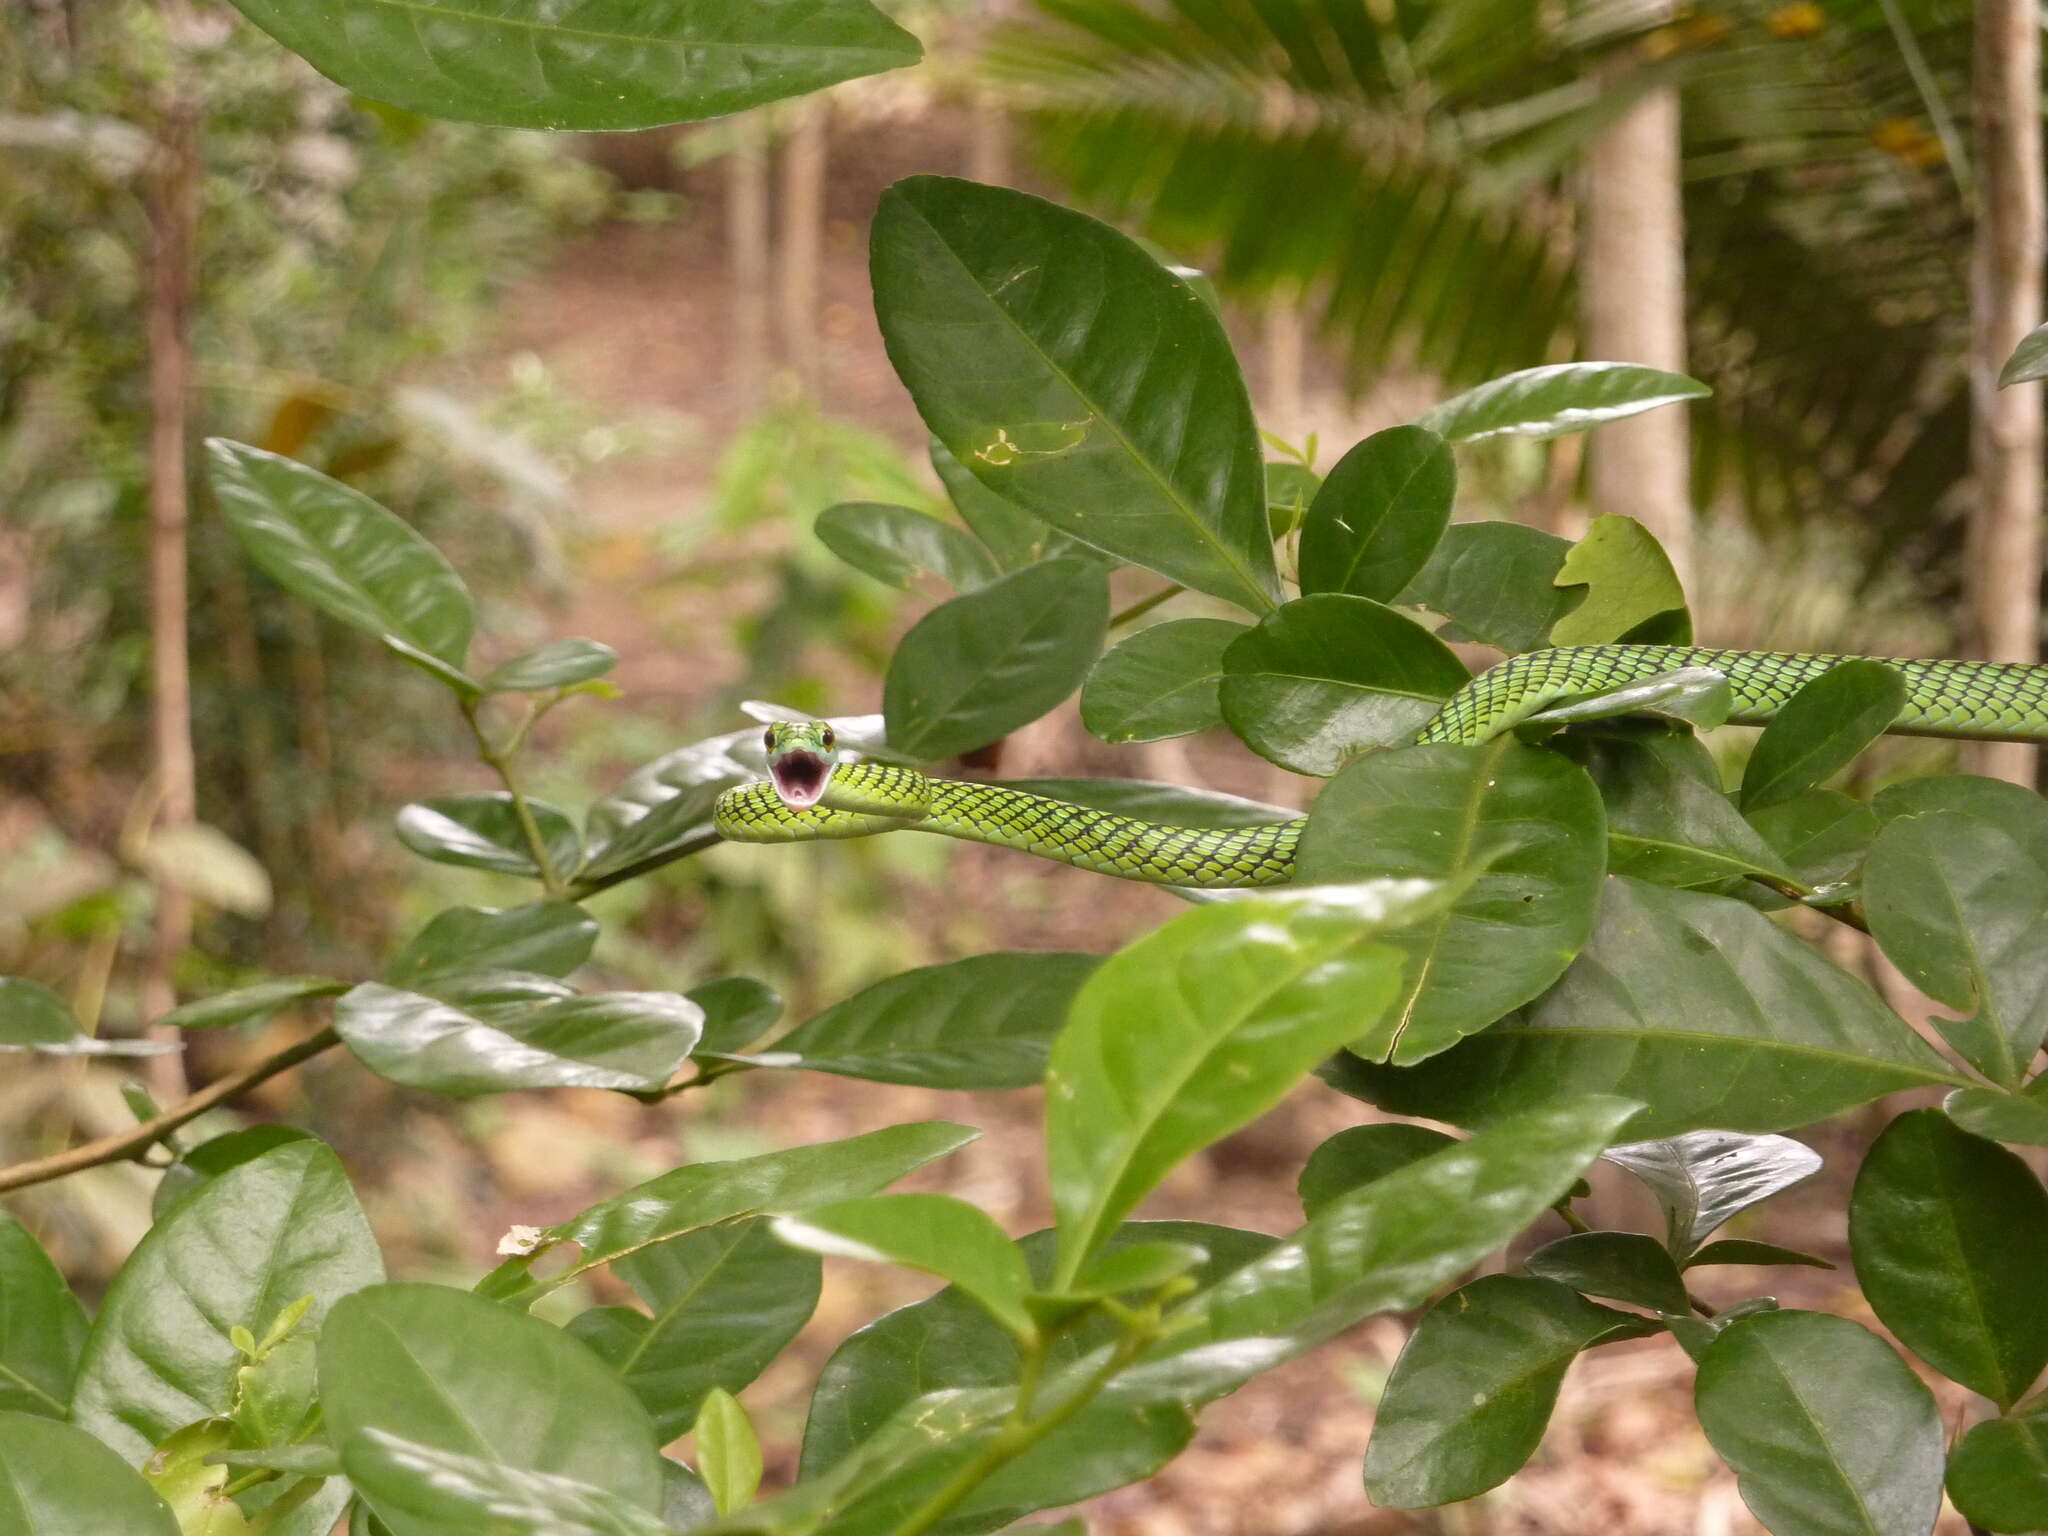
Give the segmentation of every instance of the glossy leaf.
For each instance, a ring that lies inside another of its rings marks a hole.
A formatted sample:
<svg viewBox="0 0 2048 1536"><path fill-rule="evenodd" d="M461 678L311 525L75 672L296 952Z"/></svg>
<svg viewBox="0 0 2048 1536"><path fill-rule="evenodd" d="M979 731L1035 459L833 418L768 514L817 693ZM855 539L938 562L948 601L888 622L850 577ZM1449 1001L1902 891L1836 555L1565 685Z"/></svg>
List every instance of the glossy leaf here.
<svg viewBox="0 0 2048 1536"><path fill-rule="evenodd" d="M1418 423L1454 443L1509 433L1543 440L1582 431L1605 422L1711 394L1707 386L1685 376L1628 363L1578 362L1528 368L1478 386L1427 410Z"/></svg>
<svg viewBox="0 0 2048 1536"><path fill-rule="evenodd" d="M1629 1170L1649 1186L1666 1218L1667 1246L1674 1257L1684 1261L1706 1237L1743 1211L1817 1174L1822 1168L1822 1158L1806 1145L1784 1136L1701 1130L1662 1140L1633 1143L1609 1149L1606 1159Z"/></svg>
<svg viewBox="0 0 2048 1536"><path fill-rule="evenodd" d="M993 1089L1031 1086L1043 1076L1047 1056L1078 990L1101 962L1098 956L1055 952L998 952L898 973L833 1005L777 1041L769 1061L869 1080L928 1087Z"/></svg>
<svg viewBox="0 0 2048 1536"><path fill-rule="evenodd" d="M658 1450L650 1421L626 1388L588 1351L557 1329L465 1292L429 1284L379 1285L342 1300L329 1315L319 1338L319 1386L327 1433L353 1471L361 1436L372 1429L435 1451L476 1458L515 1472L534 1472L594 1486L633 1507L652 1513L662 1505ZM369 1503L395 1536L437 1536L445 1529L400 1501L369 1494Z"/></svg>
<svg viewBox="0 0 2048 1536"><path fill-rule="evenodd" d="M1275 539L1283 538L1303 523L1307 512L1323 482L1321 477L1305 464L1288 460L1266 462L1264 469L1264 491L1270 532Z"/></svg>
<svg viewBox="0 0 2048 1536"><path fill-rule="evenodd" d="M1550 638L1555 646L1600 644L1628 639L1684 644L1691 639L1684 594L1668 557L1650 533L1635 519L1612 514L1595 518L1586 535L1571 547L1553 581L1561 588L1586 588L1582 601L1553 625ZM1658 631L1653 635L1645 631L1655 620Z"/></svg>
<svg viewBox="0 0 2048 1536"><path fill-rule="evenodd" d="M759 1217L705 1227L616 1259L612 1272L632 1286L649 1310L605 1306L581 1314L568 1327L624 1381L652 1417L660 1440L673 1440L692 1424L707 1392L715 1388L737 1393L761 1373L811 1318L819 1297L821 1264L815 1255L797 1251L775 1238L767 1220Z"/></svg>
<svg viewBox="0 0 2048 1536"><path fill-rule="evenodd" d="M2025 1533L2048 1529L2048 1404L2039 1411L1977 1423L1965 1433L1951 1454L1946 1481L1948 1492L1958 1511L1981 1530L2003 1533Z"/></svg>
<svg viewBox="0 0 2048 1536"><path fill-rule="evenodd" d="M1375 937L1426 910L1439 894L1433 883L1414 881L1288 894L1195 909L1126 947L1102 965L1081 989L1047 1068L1046 1144L1061 1255L1054 1285L1072 1282L1115 1227L1181 1160L1264 1113L1317 1061L1375 1021L1394 998L1400 956Z"/></svg>
<svg viewBox="0 0 2048 1536"><path fill-rule="evenodd" d="M1742 1239L1723 1239L1704 1244L1685 1261L1686 1269L1716 1265L1790 1265L1828 1270L1836 1268L1832 1263L1815 1255L1769 1243Z"/></svg>
<svg viewBox="0 0 2048 1536"><path fill-rule="evenodd" d="M751 1503L763 1470L759 1443L750 1420L734 1398L722 1390L714 1390L707 1398L693 1431L700 1472L721 1514L729 1514Z"/></svg>
<svg viewBox="0 0 2048 1536"><path fill-rule="evenodd" d="M2048 1271L2048 1192L2018 1155L1960 1129L1938 1110L1924 1108L1900 1116L1887 1127L1864 1159L1850 1203L1850 1238L1859 1281L1878 1317L1900 1341L1945 1374L2008 1408L2021 1397L2048 1363L2048 1316L2039 1305L2041 1276Z"/></svg>
<svg viewBox="0 0 2048 1536"><path fill-rule="evenodd" d="M1222 723L1219 687L1224 670L1223 651L1247 630L1246 626L1228 621L1194 618L1161 623L1139 631L1103 655L1093 666L1083 687L1080 706L1084 725L1096 737L1112 744L1153 741L1191 734Z"/></svg>
<svg viewBox="0 0 2048 1536"><path fill-rule="evenodd" d="M2032 861L2048 868L2048 807L2039 795L2024 787L1984 777L1956 774L1910 779L1884 789L1871 804L1880 821L1887 823L1902 817L1942 812L1959 814L1999 827L2023 847Z"/></svg>
<svg viewBox="0 0 2048 1536"><path fill-rule="evenodd" d="M230 1447L234 1426L224 1418L195 1423L171 1435L151 1456L144 1469L145 1478L170 1507L184 1536L250 1536L252 1525L234 1500L223 1496L223 1490L233 1475L227 1466L207 1463L206 1457Z"/></svg>
<svg viewBox="0 0 2048 1536"><path fill-rule="evenodd" d="M1673 887L1708 886L1757 873L1796 883L1791 866L1736 809L1719 785L1719 773L1711 754L1691 735L1660 731L1565 736L1558 748L1588 769L1600 791L1606 812L1610 871Z"/></svg>
<svg viewBox="0 0 2048 1536"><path fill-rule="evenodd" d="M1332 1201L1417 1160L1456 1144L1455 1138L1423 1126L1394 1122L1351 1127L1328 1138L1313 1151L1298 1179L1297 1192L1306 1216L1312 1219Z"/></svg>
<svg viewBox="0 0 2048 1536"><path fill-rule="evenodd" d="M81 1429L50 1419L0 1409L0 1528L15 1536L180 1536L179 1524L164 1501L115 1452Z"/></svg>
<svg viewBox="0 0 2048 1536"><path fill-rule="evenodd" d="M1297 772L1326 777L1363 752L1408 741L1471 676L1444 643L1407 618L1367 598L1322 593L1288 603L1227 646L1219 695L1223 718L1244 743L1269 760Z"/></svg>
<svg viewBox="0 0 2048 1536"><path fill-rule="evenodd" d="M1297 818L1299 811L1216 791L1142 780L1041 778L996 781L1010 788L1172 825L1212 828L1264 825Z"/></svg>
<svg viewBox="0 0 2048 1536"><path fill-rule="evenodd" d="M490 970L520 971L565 978L588 960L598 935L598 924L582 908L567 902L536 902L513 908L450 907L435 915L387 966L383 979L392 986L408 987L435 976Z"/></svg>
<svg viewBox="0 0 2048 1536"><path fill-rule="evenodd" d="M394 825L399 840L413 852L436 862L537 878L540 874L509 793L494 792L444 796L403 806ZM529 799L528 805L557 876L574 874L583 857L580 835L566 812L544 801Z"/></svg>
<svg viewBox="0 0 2048 1536"><path fill-rule="evenodd" d="M750 977L732 976L705 983L684 995L703 1012L703 1031L696 1054L740 1051L757 1041L778 1023L785 1008L780 994L765 983Z"/></svg>
<svg viewBox="0 0 2048 1536"><path fill-rule="evenodd" d="M1844 661L1804 685L1780 708L1757 738L1743 775L1739 799L1745 812L1780 804L1816 788L1854 760L1894 723L1906 704L1906 686L1898 670L1880 661L1858 658Z"/></svg>
<svg viewBox="0 0 2048 1536"><path fill-rule="evenodd" d="M75 1372L87 1331L87 1317L57 1269L24 1226L0 1212L0 1413L25 1413L60 1419L67 1416Z"/></svg>
<svg viewBox="0 0 2048 1536"><path fill-rule="evenodd" d="M815 518L814 533L825 546L854 568L897 589L911 590L921 572L936 576L957 592L967 592L995 580L999 573L993 557L964 532L935 518L906 507L872 502L845 502L829 507Z"/></svg>
<svg viewBox="0 0 2048 1536"><path fill-rule="evenodd" d="M1862 985L1752 909L1737 901L1610 878L1598 924L1579 961L1532 1008L1414 1069L1346 1068L1343 1087L1390 1111L1475 1126L1565 1095L1602 1091L1635 1094L1648 1104L1637 1129L1658 1138L1710 1127L1765 1133L1806 1124L1906 1087L1962 1086L1945 1063Z"/></svg>
<svg viewBox="0 0 2048 1536"><path fill-rule="evenodd" d="M1781 855L1785 863L1803 884L1815 888L1841 888L1861 867L1878 830L1877 818L1869 805L1837 791L1816 789L1749 815L1747 819Z"/></svg>
<svg viewBox="0 0 2048 1536"><path fill-rule="evenodd" d="M1442 633L1444 639L1477 641L1515 655L1546 647L1553 627L1579 600L1579 594L1556 586L1555 579L1572 545L1556 535L1505 520L1459 523L1447 529L1432 554L1397 601L1425 606L1452 621Z"/></svg>
<svg viewBox="0 0 2048 1536"><path fill-rule="evenodd" d="M352 1052L372 1070L393 1081L458 1098L539 1086L651 1091L664 1086L697 1044L703 1016L695 1004L674 993L614 993L544 998L530 1004L470 1011L450 1001L376 983L363 983L336 1004L334 1026Z"/></svg>
<svg viewBox="0 0 2048 1536"><path fill-rule="evenodd" d="M175 1162L165 1171L152 1198L152 1219L160 1219L173 1204L225 1173L287 1143L313 1140L309 1133L287 1125L260 1124L210 1138L181 1152Z"/></svg>
<svg viewBox="0 0 2048 1536"><path fill-rule="evenodd" d="M1629 716L1655 716L1685 722L1705 730L1725 723L1733 707L1733 696L1724 674L1707 667L1681 667L1645 678L1608 685L1537 710L1521 723L1527 726L1557 726L1616 719Z"/></svg>
<svg viewBox="0 0 2048 1536"><path fill-rule="evenodd" d="M211 486L224 514L249 557L288 591L339 620L377 636L463 692L476 689L461 673L476 620L474 603L463 582L443 556L404 521L358 491L289 458L216 437L207 442Z"/></svg>
<svg viewBox="0 0 2048 1536"><path fill-rule="evenodd" d="M1456 488L1456 468L1447 444L1434 433L1420 427L1402 425L1371 435L1346 452L1331 470L1315 498L1303 527L1298 556L1303 593L1334 592L1390 603L1424 567L1448 525Z"/></svg>
<svg viewBox="0 0 2048 1536"><path fill-rule="evenodd" d="M800 1215L775 1218L774 1231L786 1243L824 1255L894 1264L934 1274L967 1293L1022 1340L1034 1337L1037 1329L1023 1302L1032 1280L1022 1254L990 1216L952 1196L929 1193L878 1195L811 1208Z"/></svg>
<svg viewBox="0 0 2048 1536"><path fill-rule="evenodd" d="M990 743L1052 710L1080 685L1100 651L1108 618L1108 584L1101 568L1077 560L1055 560L1033 565L943 604L926 615L900 641L890 663L883 696L890 743L901 751L927 760L950 757Z"/></svg>
<svg viewBox="0 0 2048 1536"><path fill-rule="evenodd" d="M1663 1313L1686 1314L1691 1308L1679 1270L1670 1253L1653 1238L1634 1232L1594 1231L1572 1234L1548 1243L1527 1256L1522 1263L1526 1273L1556 1282L1584 1294L1609 1298Z"/></svg>
<svg viewBox="0 0 2048 1536"><path fill-rule="evenodd" d="M1557 755L1502 737L1480 746L1431 745L1375 755L1349 767L1324 791L1310 814L1297 857L1297 882L1330 883L1373 876L1446 879L1478 872L1440 913L1388 938L1405 952L1401 1002L1373 1029L1361 1023L1350 1048L1362 1057L1405 1065L1429 1057L1530 1001L1555 981L1591 934L1601 898L1605 851L1600 797L1584 771Z"/></svg>
<svg viewBox="0 0 2048 1536"><path fill-rule="evenodd" d="M591 1483L520 1466L506 1459L426 1445L371 1427L350 1438L344 1468L367 1504L380 1512L394 1531L436 1534L481 1529L475 1522L487 1515L492 1536L553 1536L570 1531L579 1536L671 1536L670 1527L641 1507Z"/></svg>
<svg viewBox="0 0 2048 1536"><path fill-rule="evenodd" d="M2048 377L2048 323L2031 330L2020 342L2001 370L1998 380L2000 388ZM2048 1517L2044 1517L2043 1523L2048 1523Z"/></svg>
<svg viewBox="0 0 2048 1536"><path fill-rule="evenodd" d="M625 130L717 117L919 61L919 42L865 0L818 0L795 8L697 0L589 0L569 12L452 4L447 0L359 0L343 28L305 0L235 0L243 14L345 89L431 117L539 129Z"/></svg>
<svg viewBox="0 0 2048 1536"><path fill-rule="evenodd" d="M0 1054L23 1052L62 1056L140 1056L160 1054L180 1049L175 1043L140 1039L104 1039L82 1033L68 1005L51 988L25 978L0 976Z"/></svg>
<svg viewBox="0 0 2048 1536"><path fill-rule="evenodd" d="M340 1299L382 1279L382 1263L374 1238L334 1153L311 1140L287 1143L224 1173L167 1212L137 1245L116 1276L87 1339L73 1396L73 1418L138 1466L156 1444L187 1423L227 1413L244 1357L229 1335L238 1326L261 1338L281 1312L309 1295L314 1301L300 1326L311 1334ZM231 1244L232 1262L222 1262L223 1243Z"/></svg>
<svg viewBox="0 0 2048 1536"><path fill-rule="evenodd" d="M485 693L534 692L566 688L603 677L615 667L618 657L611 647L586 638L564 638L549 642L499 665L483 678L481 686Z"/></svg>
<svg viewBox="0 0 2048 1536"><path fill-rule="evenodd" d="M1943 1474L1943 1434L1939 1412L1930 1393L1886 1344L1847 1318L1790 1310L1761 1313L1728 1325L1702 1352L1695 1388L1699 1420L1715 1450L1735 1469L1744 1502L1774 1536L1895 1536L1932 1531L1939 1507Z"/></svg>
<svg viewBox="0 0 2048 1536"><path fill-rule="evenodd" d="M1075 553L1094 558L1097 553L1076 543L1015 502L984 485L958 461L937 437L929 440L931 462L961 518L989 550L1002 570L1013 571L1041 560Z"/></svg>
<svg viewBox="0 0 2048 1536"><path fill-rule="evenodd" d="M1951 1093L1943 1102L1943 1111L1966 1131L1989 1140L2030 1146L2048 1146L2048 1099L2036 1094L2015 1094L1993 1089L1969 1088Z"/></svg>
<svg viewBox="0 0 2048 1536"><path fill-rule="evenodd" d="M1082 542L1255 612L1269 611L1277 597L1257 440L1248 397L1220 322L1194 294L1127 238L1093 219L1021 192L922 175L898 183L883 194L872 228L871 264L877 314L892 363L931 430L982 483Z"/></svg>
<svg viewBox="0 0 2048 1536"><path fill-rule="evenodd" d="M215 1028L261 1021L299 1002L336 995L347 990L348 983L321 976L294 976L258 983L187 1003L156 1020L162 1026L185 1029Z"/></svg>
<svg viewBox="0 0 2048 1536"><path fill-rule="evenodd" d="M1377 1410L1365 1462L1365 1488L1375 1506L1419 1508L1470 1498L1504 1481L1532 1455L1546 1427L1566 1370L1580 1351L1614 1328L1630 1326L1629 1316L1586 1301L1565 1286L1544 1280L1493 1274L1452 1291L1425 1316L1402 1349Z"/></svg>

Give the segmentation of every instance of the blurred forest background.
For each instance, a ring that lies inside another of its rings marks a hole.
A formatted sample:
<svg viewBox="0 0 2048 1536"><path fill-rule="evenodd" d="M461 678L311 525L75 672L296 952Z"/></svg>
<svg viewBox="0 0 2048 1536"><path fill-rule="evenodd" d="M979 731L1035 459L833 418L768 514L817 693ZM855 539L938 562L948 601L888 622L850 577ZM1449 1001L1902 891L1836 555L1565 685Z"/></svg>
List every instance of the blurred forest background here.
<svg viewBox="0 0 2048 1536"><path fill-rule="evenodd" d="M299 457L401 509L467 573L504 655L564 633L615 646L621 697L578 700L543 723L534 789L585 801L674 744L739 725L747 698L842 714L875 709L889 645L920 605L838 563L809 532L816 512L848 498L946 507L921 429L884 356L866 293L865 222L885 184L927 170L1022 186L1111 217L1214 285L1279 464L1313 468L1455 387L1540 362L1606 356L1694 372L1714 400L1550 444L1488 444L1471 458L1458 513L1573 531L1596 510L1640 515L1675 553L1708 644L1981 655L2014 613L1986 591L1969 419L1970 230L1986 177L1971 111L1971 7L1959 0L1536 4L1521 0L1023 0L890 6L927 44L926 65L693 129L575 139L431 122L345 94L214 3L18 0L0 8L0 969L55 985L101 1033L132 1034L172 998L298 970L359 974L448 902L517 899L492 876L418 862L390 834L405 800L485 783L438 688L276 590L242 560L194 480L185 526L180 448L216 432ZM652 1111L615 1094L536 1094L450 1105L331 1061L265 1086L250 1114L306 1121L344 1153L389 1250L418 1277L470 1276L510 1222L545 1222L685 1158L726 1157L938 1114L990 1129L942 1177L1018 1232L1045 1221L1033 1108L1023 1100L758 1074ZM1386 1318L1223 1403L1165 1477L1101 1501L1100 1533L1739 1532L1756 1529L1689 1418L1688 1375L1668 1341L1608 1350L1576 1367L1546 1448L1526 1473L1474 1505L1414 1516L1366 1508L1355 1462L1404 1325ZM1171 897L985 848L898 837L801 849L725 848L599 898L605 985L683 988L731 972L763 976L803 1015L894 969L993 947L1106 949L1178 910ZM1293 1224L1292 1171L1315 1142L1370 1112L1311 1083L1290 1107L1182 1174L1156 1208L1270 1231ZM1005 744L1006 773L1161 777L1299 804L1306 786L1220 739L1107 748L1064 712ZM15 1204L88 1291L147 1225L154 1174L120 1165L26 1194ZM79 1064L0 1056L0 1152L8 1161L129 1124L130 1111ZM811 1370L846 1331L913 1292L836 1268L805 1346L748 1393L786 1477ZM1761 1236L1840 1255L1840 1189L1775 1201ZM157 1070L208 1080L293 1035L290 1017ZM151 636L175 552L189 564L189 664ZM1890 742L1869 760L1880 775L1944 759L1943 744ZM190 767L152 704L188 690ZM1802 1305L1854 1295L1802 1271Z"/></svg>

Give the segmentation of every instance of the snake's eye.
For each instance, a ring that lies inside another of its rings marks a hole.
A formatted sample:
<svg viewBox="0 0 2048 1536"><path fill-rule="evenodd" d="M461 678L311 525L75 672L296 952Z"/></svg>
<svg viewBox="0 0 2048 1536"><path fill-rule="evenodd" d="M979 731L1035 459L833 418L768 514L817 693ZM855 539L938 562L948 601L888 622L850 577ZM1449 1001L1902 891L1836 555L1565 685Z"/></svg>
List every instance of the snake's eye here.
<svg viewBox="0 0 2048 1536"><path fill-rule="evenodd" d="M764 749L773 750L775 743L775 733L772 727L764 731L763 742Z"/></svg>
<svg viewBox="0 0 2048 1536"><path fill-rule="evenodd" d="M829 750L835 746L836 740L836 734L832 728L828 727L822 732L821 740L824 747Z"/></svg>

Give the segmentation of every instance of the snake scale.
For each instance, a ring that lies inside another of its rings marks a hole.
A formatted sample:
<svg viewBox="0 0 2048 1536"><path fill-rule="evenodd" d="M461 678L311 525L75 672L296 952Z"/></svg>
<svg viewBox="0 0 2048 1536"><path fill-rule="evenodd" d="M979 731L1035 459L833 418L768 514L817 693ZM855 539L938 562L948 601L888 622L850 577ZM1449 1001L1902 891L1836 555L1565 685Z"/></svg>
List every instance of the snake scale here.
<svg viewBox="0 0 2048 1536"><path fill-rule="evenodd" d="M909 768L879 763L839 764L831 727L820 721L771 725L765 736L771 780L726 790L716 806L716 830L728 840L772 843L856 837L898 830L918 830L1015 849L1099 873L1149 883L1206 888L1256 887L1289 881L1303 819L1216 830L1167 825L996 785L928 777ZM1848 657L1635 644L1551 648L1514 657L1479 675L1446 702L1414 737L1415 743L1483 743L1558 702L1685 668L1706 668L1724 675L1732 696L1731 723L1764 724L1803 686ZM1907 705L1889 730L1896 734L2048 742L2048 665L1947 660L1890 660L1906 685Z"/></svg>

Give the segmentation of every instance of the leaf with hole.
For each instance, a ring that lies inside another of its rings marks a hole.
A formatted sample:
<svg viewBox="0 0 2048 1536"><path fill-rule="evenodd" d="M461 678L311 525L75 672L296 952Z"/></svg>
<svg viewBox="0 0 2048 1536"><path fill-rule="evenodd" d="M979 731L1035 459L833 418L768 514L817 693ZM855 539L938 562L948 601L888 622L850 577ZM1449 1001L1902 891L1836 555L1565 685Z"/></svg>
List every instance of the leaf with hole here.
<svg viewBox="0 0 2048 1536"><path fill-rule="evenodd" d="M1628 640L1644 643L1687 644L1692 636L1685 597L1668 556L1647 529L1633 518L1611 514L1596 518L1585 535L1567 553L1553 581L1560 589L1585 588L1582 601L1554 624L1549 639L1557 646L1589 645Z"/></svg>

